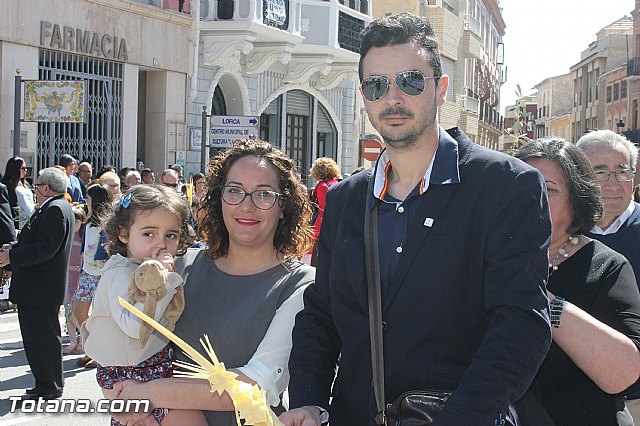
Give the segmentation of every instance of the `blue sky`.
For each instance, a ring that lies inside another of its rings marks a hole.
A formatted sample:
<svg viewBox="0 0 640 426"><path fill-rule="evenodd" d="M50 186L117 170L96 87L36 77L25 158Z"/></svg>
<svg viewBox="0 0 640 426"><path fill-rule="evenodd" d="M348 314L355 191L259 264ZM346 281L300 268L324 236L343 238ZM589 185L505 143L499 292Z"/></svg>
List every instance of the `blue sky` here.
<svg viewBox="0 0 640 426"><path fill-rule="evenodd" d="M507 26L503 40L505 47L505 64L508 68L507 81L501 88L501 99L500 112L504 115L504 107L514 103L516 97L514 93L516 84L520 84L524 94L530 94L534 85L549 77L569 72L569 68L580 60L580 52L588 47L589 43L596 40L596 33L603 27L625 15L630 16L635 4L634 0L609 0L602 2L591 0L539 0L535 2L519 0L500 0L504 20Z"/></svg>

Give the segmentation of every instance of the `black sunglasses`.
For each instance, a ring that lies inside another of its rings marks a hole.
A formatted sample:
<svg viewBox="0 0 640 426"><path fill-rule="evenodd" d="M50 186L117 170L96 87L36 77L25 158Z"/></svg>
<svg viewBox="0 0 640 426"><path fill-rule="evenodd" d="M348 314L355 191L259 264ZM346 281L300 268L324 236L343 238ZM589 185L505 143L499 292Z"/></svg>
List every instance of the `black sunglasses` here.
<svg viewBox="0 0 640 426"><path fill-rule="evenodd" d="M439 77L435 77L425 76L419 69L397 73L394 80L397 87L404 93L410 96L416 96L420 94L424 91L426 80L433 79L437 81ZM361 84L361 91L365 99L371 102L375 102L381 99L388 90L390 85L390 81L389 77L380 75L372 75L365 78Z"/></svg>
<svg viewBox="0 0 640 426"><path fill-rule="evenodd" d="M162 185L173 188L177 188L178 184L176 183L167 183L163 182Z"/></svg>

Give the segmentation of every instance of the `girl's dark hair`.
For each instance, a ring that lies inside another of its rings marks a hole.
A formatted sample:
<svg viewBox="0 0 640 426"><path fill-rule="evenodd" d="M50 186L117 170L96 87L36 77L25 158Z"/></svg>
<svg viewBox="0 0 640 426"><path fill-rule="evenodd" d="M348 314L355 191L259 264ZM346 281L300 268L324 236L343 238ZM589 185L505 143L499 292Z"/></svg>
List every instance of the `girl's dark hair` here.
<svg viewBox="0 0 640 426"><path fill-rule="evenodd" d="M113 200L112 193L106 185L94 184L87 187L86 195L91 198L91 209L92 213L88 220L88 222L95 226L100 226L104 219L112 213L113 205Z"/></svg>
<svg viewBox="0 0 640 426"><path fill-rule="evenodd" d="M128 231L138 214L144 211L149 211L157 209L163 209L176 215L181 223L180 236L177 253L182 256L195 240L195 232L190 224L189 217L190 210L187 201L183 198L173 189L158 185L144 185L134 186L125 192L111 215L103 222L108 241L105 247L109 255L120 254L127 257L127 246L119 238L120 232L123 228Z"/></svg>
<svg viewBox="0 0 640 426"><path fill-rule="evenodd" d="M198 180L206 177L203 173L199 172L196 172L192 177L192 179L194 183Z"/></svg>
<svg viewBox="0 0 640 426"><path fill-rule="evenodd" d="M309 221L311 214L311 207L305 186L301 182L297 174L294 161L284 153L267 142L255 139L244 139L236 142L233 147L219 154L210 161L207 179L207 192L199 207L205 214L198 228L200 238L208 244L207 250L212 258L224 257L228 253L229 245L229 236L222 214L222 189L226 183L229 170L237 160L246 157L256 157L268 161L274 168L278 177L279 185L277 189L282 195L279 199L283 217L279 222L275 232L273 244L276 249L286 257L296 256L309 250L313 244L313 236Z"/></svg>
<svg viewBox="0 0 640 426"><path fill-rule="evenodd" d="M600 184L597 182L593 168L588 158L584 152L573 144L560 138L543 138L531 142L522 147L514 156L524 161L537 158L547 159L559 165L564 175L567 186L569 202L571 206L573 214L571 226L567 231L571 233L584 234L588 233L601 218L603 213L603 207L600 196Z"/></svg>

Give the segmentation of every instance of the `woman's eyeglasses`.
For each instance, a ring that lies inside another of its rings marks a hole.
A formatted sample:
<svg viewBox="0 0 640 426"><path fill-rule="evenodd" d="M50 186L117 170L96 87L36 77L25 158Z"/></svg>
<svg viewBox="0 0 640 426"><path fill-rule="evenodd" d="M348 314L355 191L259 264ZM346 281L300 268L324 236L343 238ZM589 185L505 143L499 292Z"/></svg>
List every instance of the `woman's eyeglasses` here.
<svg viewBox="0 0 640 426"><path fill-rule="evenodd" d="M27 168L28 167L24 166L19 168L22 170L25 170L26 172Z"/></svg>
<svg viewBox="0 0 640 426"><path fill-rule="evenodd" d="M424 91L426 80L431 79L438 80L439 77L434 77L426 76L419 70L399 72L394 79L396 86L404 93L410 96L416 96L420 94ZM371 102L375 102L381 99L388 90L391 84L389 77L381 75L372 75L365 78L361 84L361 90L364 98Z"/></svg>
<svg viewBox="0 0 640 426"><path fill-rule="evenodd" d="M262 210L268 210L272 208L277 201L278 197L282 197L282 194L272 191L261 189L249 193L240 187L232 186L225 186L222 190L222 198L224 202L230 205L240 205L248 195L255 207Z"/></svg>

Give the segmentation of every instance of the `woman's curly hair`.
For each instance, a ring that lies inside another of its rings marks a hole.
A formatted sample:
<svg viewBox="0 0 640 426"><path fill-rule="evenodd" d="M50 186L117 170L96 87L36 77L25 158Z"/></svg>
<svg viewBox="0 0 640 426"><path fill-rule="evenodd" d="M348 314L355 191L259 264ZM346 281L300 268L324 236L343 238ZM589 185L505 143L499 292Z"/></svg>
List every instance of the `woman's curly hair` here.
<svg viewBox="0 0 640 426"><path fill-rule="evenodd" d="M338 165L332 158L324 157L320 157L315 160L312 166L310 171L313 177L317 180L321 181L327 179L331 179L336 178L340 176L340 170Z"/></svg>
<svg viewBox="0 0 640 426"><path fill-rule="evenodd" d="M230 168L240 158L252 156L266 160L273 166L278 176L279 184L278 190L282 195L278 201L282 209L283 218L278 223L274 237L273 246L287 258L303 254L313 246L313 234L309 222L311 207L306 188L298 176L294 161L284 153L267 142L255 139L244 139L236 142L233 147L214 157L209 164L209 173L207 177L207 192L199 207L205 213L198 228L200 238L207 243L210 256L215 259L227 255L229 247L229 234L224 222L222 211L222 190L226 183Z"/></svg>
<svg viewBox="0 0 640 426"><path fill-rule="evenodd" d="M120 254L127 257L127 245L120 241L119 235L122 228L128 231L139 213L146 211L152 211L156 209L164 209L176 215L181 223L180 236L177 254L182 256L195 240L195 232L190 224L189 216L190 210L187 200L180 196L175 190L159 185L143 185L135 185L125 192L111 215L103 219L103 227L107 235L108 242L104 245L109 255Z"/></svg>

